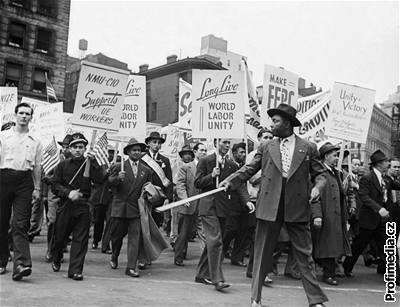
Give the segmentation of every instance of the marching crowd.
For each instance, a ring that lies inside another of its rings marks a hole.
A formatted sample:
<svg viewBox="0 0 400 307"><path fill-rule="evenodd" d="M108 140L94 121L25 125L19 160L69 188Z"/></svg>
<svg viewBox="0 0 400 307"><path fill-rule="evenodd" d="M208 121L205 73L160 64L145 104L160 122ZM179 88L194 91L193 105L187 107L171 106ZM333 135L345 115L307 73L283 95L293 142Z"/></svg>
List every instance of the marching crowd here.
<svg viewBox="0 0 400 307"><path fill-rule="evenodd" d="M358 159L347 160L348 151L344 151L343 165L338 167L340 148L327 142L318 149L316 145L300 138L293 133L293 128L301 125L293 107L283 104L267 111L273 122L271 129L261 129L258 135L259 147L247 154L246 143L231 144L231 139L214 139L215 153L208 155L205 144L185 145L179 153L181 159L178 169L173 173L169 159L161 154L160 150L165 140L158 132L152 132L143 143L132 137L122 151L128 158L122 162L116 149L108 148L109 165L99 165L84 135L80 133L68 135L61 142L60 163L46 176L41 169L42 147L40 142L29 130L29 123L34 115L30 104L20 103L15 109L15 125L3 125L0 135L0 274L6 274L7 263L12 260L14 265L12 279L17 281L32 274L32 265L29 244L39 232L45 214L48 248L44 255L45 260L50 263L54 272L60 271L64 253L71 242L68 271L68 278L83 280L83 267L89 243L89 233L92 224L93 228L91 247L110 255L110 268L116 270L124 237L127 236L127 260L126 275L136 277L170 245L174 251L173 265L184 266L185 257L190 251L188 241L198 240L202 250L195 276L195 282L212 285L219 291L230 286L225 280L222 268L223 258L229 258L232 265L246 267L246 276L251 278L251 306L261 306L262 287L273 283L273 273L277 274L277 264L283 252L288 254L284 275L302 281L310 306L323 306L328 299L320 287L316 277L316 263L322 270L322 281L333 286L339 285L339 277L352 277L354 265L362 254L366 266L377 265L377 274L384 274L386 269L384 246L386 238L385 224L389 221L400 224L400 160L387 158L379 149L370 156L369 172L364 169ZM162 213L155 208L213 190L220 186L225 190L198 199ZM161 231L166 231L169 243Z"/></svg>

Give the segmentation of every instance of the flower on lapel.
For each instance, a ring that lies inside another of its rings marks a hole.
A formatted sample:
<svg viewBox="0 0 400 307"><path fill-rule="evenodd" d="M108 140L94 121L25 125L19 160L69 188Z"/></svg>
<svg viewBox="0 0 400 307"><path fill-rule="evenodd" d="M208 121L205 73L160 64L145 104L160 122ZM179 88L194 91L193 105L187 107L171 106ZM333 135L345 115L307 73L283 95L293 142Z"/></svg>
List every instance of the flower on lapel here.
<svg viewBox="0 0 400 307"><path fill-rule="evenodd" d="M166 166L164 162L163 161L161 167L164 168L166 168Z"/></svg>

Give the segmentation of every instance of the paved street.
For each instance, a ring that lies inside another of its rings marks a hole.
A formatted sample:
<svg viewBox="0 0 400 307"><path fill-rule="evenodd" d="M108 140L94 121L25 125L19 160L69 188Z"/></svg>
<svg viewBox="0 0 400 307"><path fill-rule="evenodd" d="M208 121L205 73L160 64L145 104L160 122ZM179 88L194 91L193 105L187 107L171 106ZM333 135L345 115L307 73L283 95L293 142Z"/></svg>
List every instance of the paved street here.
<svg viewBox="0 0 400 307"><path fill-rule="evenodd" d="M124 273L126 262L126 250L125 245L119 260L119 269L111 270L108 265L109 255L102 254L99 250L89 250L86 259L83 281L74 281L66 277L68 256L59 273L53 273L49 264L45 263L43 259L46 248L45 243L46 237L43 231L41 237L36 237L31 245L31 250L33 258L33 274L19 283L12 281L10 271L5 275L0 276L1 297L0 306L4 307L9 306L115 306L119 307L124 306L200 306L249 306L250 280L245 277L243 268L231 266L225 259L224 271L227 281L233 285L224 293L219 293L209 286L194 283L195 270L200 251L197 242L190 244L188 255L189 259L185 263L185 267L181 268L172 264L173 256L171 249L166 250L156 262L147 269L141 272L141 277L137 279L128 277ZM324 287L330 301L326 306L350 306L355 307L384 306L383 300L384 284L373 268L357 265L355 269L356 278L340 280L340 287ZM274 277L274 286L263 290L263 304L267 306L308 306L306 298L300 282L279 275ZM280 264L280 272L283 272L283 264ZM9 263L8 270L12 269Z"/></svg>

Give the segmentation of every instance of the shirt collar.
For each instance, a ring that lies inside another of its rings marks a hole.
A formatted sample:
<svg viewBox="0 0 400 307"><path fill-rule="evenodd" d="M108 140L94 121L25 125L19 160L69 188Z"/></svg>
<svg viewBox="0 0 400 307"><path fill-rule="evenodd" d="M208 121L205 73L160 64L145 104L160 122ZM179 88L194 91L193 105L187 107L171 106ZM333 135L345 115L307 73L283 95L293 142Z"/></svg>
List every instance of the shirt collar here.
<svg viewBox="0 0 400 307"><path fill-rule="evenodd" d="M374 167L373 168L373 169L376 175L377 176L380 183L381 185L382 183L383 177L381 172L379 170Z"/></svg>
<svg viewBox="0 0 400 307"><path fill-rule="evenodd" d="M281 142L282 141L286 139L288 140L288 143L293 143L295 140L295 135L293 132L293 134L285 138L281 138Z"/></svg>

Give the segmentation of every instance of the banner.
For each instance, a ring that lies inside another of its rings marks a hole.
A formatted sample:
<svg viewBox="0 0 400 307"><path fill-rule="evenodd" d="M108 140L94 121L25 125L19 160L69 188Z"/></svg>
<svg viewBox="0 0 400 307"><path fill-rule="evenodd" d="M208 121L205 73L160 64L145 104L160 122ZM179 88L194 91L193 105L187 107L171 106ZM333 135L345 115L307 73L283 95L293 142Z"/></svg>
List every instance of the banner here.
<svg viewBox="0 0 400 307"><path fill-rule="evenodd" d="M15 121L15 107L17 104L18 100L18 96L17 87L0 87L0 126L6 123L11 121Z"/></svg>
<svg viewBox="0 0 400 307"><path fill-rule="evenodd" d="M247 92L249 107L249 116L246 116L246 134L253 142L257 142L257 135L260 129L262 129L261 122L259 101L258 101L256 89L253 83L252 78L248 69L247 63L244 61L246 76Z"/></svg>
<svg viewBox="0 0 400 307"><path fill-rule="evenodd" d="M120 122L128 77L129 72L111 67L93 63L82 61L80 74L74 110L72 119L72 123L76 125L109 131L118 132L120 126Z"/></svg>
<svg viewBox="0 0 400 307"><path fill-rule="evenodd" d="M42 144L49 144L54 136L57 142L64 139L65 133L64 121L63 110L63 102L54 103L38 106L35 111L34 116L36 120L36 123L34 127L35 131L33 132L39 137Z"/></svg>
<svg viewBox="0 0 400 307"><path fill-rule="evenodd" d="M375 90L364 88L343 83L335 82L332 93L330 110L328 120L326 126L326 134L339 139L364 144L366 143L375 97Z"/></svg>
<svg viewBox="0 0 400 307"><path fill-rule="evenodd" d="M325 129L330 107L331 91L324 91L316 94L301 98L299 98L297 105L297 116L302 125L301 127L296 127L295 130L296 134L302 138L315 143L319 146L327 142L335 144L341 141L340 140L329 137L325 134Z"/></svg>
<svg viewBox="0 0 400 307"><path fill-rule="evenodd" d="M160 132L162 137L166 140L161 149L160 152L171 160L173 159L180 158L178 154L178 153L183 146L184 144L184 140L183 131L180 130L179 127L170 124L170 125L163 127Z"/></svg>
<svg viewBox="0 0 400 307"><path fill-rule="evenodd" d="M179 127L190 129L191 129L191 124L190 124L192 117L192 101L191 97L192 93L192 85L180 78L179 81L179 110L178 117L179 115L178 123Z"/></svg>
<svg viewBox="0 0 400 307"><path fill-rule="evenodd" d="M192 131L194 137L207 138L243 138L245 129L244 103L247 101L245 89L245 76L243 71L198 70L192 70L192 98L193 102Z"/></svg>
<svg viewBox="0 0 400 307"><path fill-rule="evenodd" d="M124 139L128 140L133 137L134 137L141 141L144 141L146 134L146 76L130 75L127 83L125 97L123 104L120 124L118 134L109 134L109 139Z"/></svg>
<svg viewBox="0 0 400 307"><path fill-rule="evenodd" d="M261 108L261 122L263 127L268 127L272 124L271 120L266 111L272 108L276 108L279 104L283 103L288 104L295 107L297 103L298 97L298 75L278 67L271 66L266 64L264 70L263 93L263 98Z"/></svg>

